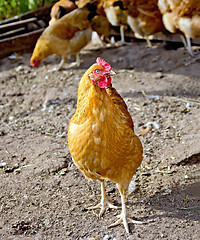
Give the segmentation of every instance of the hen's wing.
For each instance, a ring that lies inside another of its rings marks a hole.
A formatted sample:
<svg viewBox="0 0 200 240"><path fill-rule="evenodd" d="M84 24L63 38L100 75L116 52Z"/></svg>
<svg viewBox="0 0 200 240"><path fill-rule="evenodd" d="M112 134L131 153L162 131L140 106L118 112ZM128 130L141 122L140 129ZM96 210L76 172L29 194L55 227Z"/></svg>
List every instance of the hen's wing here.
<svg viewBox="0 0 200 240"><path fill-rule="evenodd" d="M88 28L88 27L90 24L89 18L92 13L89 11L87 7L83 7L85 8L79 8L74 10L67 14L58 21L63 22L67 22L67 23L77 27L81 29L83 29ZM94 14L95 16L95 13Z"/></svg>

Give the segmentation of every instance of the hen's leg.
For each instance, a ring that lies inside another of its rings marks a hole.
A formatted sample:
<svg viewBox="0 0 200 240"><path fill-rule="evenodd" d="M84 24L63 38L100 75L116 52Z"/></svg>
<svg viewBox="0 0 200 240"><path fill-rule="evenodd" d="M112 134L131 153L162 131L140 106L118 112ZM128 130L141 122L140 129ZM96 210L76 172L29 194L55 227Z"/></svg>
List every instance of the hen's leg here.
<svg viewBox="0 0 200 240"><path fill-rule="evenodd" d="M125 26L124 25L120 25L120 29L121 43L123 43L124 45L125 41L124 32Z"/></svg>
<svg viewBox="0 0 200 240"><path fill-rule="evenodd" d="M180 37L184 45L185 50L187 48L187 44L186 39L184 35L180 35Z"/></svg>
<svg viewBox="0 0 200 240"><path fill-rule="evenodd" d="M129 233L128 221L132 223L142 224L144 222L138 221L136 221L131 219L127 217L126 208L125 198L125 194L122 194L120 190L121 199L122 207L122 211L120 215L118 216L119 220L118 220L113 224L112 224L108 227L113 227L119 225L121 223L123 223L125 228L126 232Z"/></svg>
<svg viewBox="0 0 200 240"><path fill-rule="evenodd" d="M76 62L72 62L70 65L70 67L79 67L81 65L82 61L81 62L79 53L76 53Z"/></svg>
<svg viewBox="0 0 200 240"><path fill-rule="evenodd" d="M89 207L86 209L91 210L100 208L100 210L99 217L103 217L101 216L103 215L105 211L107 206L110 208L118 209L117 208L119 207L115 206L108 201L106 195L105 186L105 182L103 181L101 181L101 202L95 206L93 207Z"/></svg>
<svg viewBox="0 0 200 240"><path fill-rule="evenodd" d="M188 36L186 36L180 35L182 41L184 45L184 48L186 48L191 56L194 56L194 54L192 50L191 45L190 37Z"/></svg>
<svg viewBox="0 0 200 240"><path fill-rule="evenodd" d="M62 59L60 63L56 69L58 71L62 68L65 62L65 59Z"/></svg>
<svg viewBox="0 0 200 240"><path fill-rule="evenodd" d="M47 71L51 72L55 72L60 70L63 66L65 62L65 59L62 58L62 59L57 67L54 68L50 70Z"/></svg>
<svg viewBox="0 0 200 240"><path fill-rule="evenodd" d="M145 36L145 37L147 44L147 48L152 48L152 44L148 36Z"/></svg>
<svg viewBox="0 0 200 240"><path fill-rule="evenodd" d="M192 56L194 56L194 54L191 47L191 41L189 36L186 36L187 45L189 54Z"/></svg>

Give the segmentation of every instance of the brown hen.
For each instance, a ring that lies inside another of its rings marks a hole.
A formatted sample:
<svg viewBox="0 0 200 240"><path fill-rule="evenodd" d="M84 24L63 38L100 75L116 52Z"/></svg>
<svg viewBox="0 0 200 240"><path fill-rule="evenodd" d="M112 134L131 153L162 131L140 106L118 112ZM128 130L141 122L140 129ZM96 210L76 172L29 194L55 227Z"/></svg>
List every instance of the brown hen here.
<svg viewBox="0 0 200 240"><path fill-rule="evenodd" d="M81 62L79 57L79 53L83 47L84 47L90 42L92 33L91 24L91 19L95 16L95 12L92 5L88 5L83 8L78 8L72 11L56 21L54 24L52 24L46 28L38 40L34 49L30 62L32 66L36 66L40 65L41 61L51 55L56 54L62 58L62 59L56 70L60 70L65 62L68 56L72 54L76 54L76 62L71 64L71 66L80 66Z"/></svg>
<svg viewBox="0 0 200 240"><path fill-rule="evenodd" d="M126 9L127 7L127 12L128 18L127 16L127 21L132 31L144 37L146 37L145 38L147 42L147 46L150 47L152 46L150 40L149 41L149 36L155 34L155 33L165 31L165 29L162 20L162 16L159 9L157 5L158 1L159 0L124 0L124 5Z"/></svg>
<svg viewBox="0 0 200 240"><path fill-rule="evenodd" d="M129 232L127 221L136 222L127 217L125 201L125 194L131 180L135 172L142 162L143 147L139 139L134 132L133 122L123 99L111 85L111 76L114 72L111 70L111 66L102 59L97 58L97 63L93 64L85 73L81 79L78 90L77 109L70 121L68 131L68 139L69 149L75 164L87 179L98 180L101 182L101 202L97 206L88 208L92 209L100 208L100 216L102 216L107 206L115 208L106 198L104 179L110 180L116 184L121 196L122 210L119 220L114 223L110 227L123 223L127 232ZM136 223L142 223L138 221Z"/></svg>

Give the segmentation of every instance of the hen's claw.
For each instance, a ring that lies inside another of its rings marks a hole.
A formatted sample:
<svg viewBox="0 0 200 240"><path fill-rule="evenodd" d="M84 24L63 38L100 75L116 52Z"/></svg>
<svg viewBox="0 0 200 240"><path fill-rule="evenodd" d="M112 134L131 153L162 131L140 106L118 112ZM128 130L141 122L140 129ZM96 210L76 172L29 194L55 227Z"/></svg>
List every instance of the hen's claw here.
<svg viewBox="0 0 200 240"><path fill-rule="evenodd" d="M119 217L119 221L118 219L115 223L108 226L109 228L112 227L119 225L120 223L124 223L123 224L127 233L129 234L129 232L128 221L129 221L134 224L136 223L137 224L143 224L144 222L133 220L131 218L127 217L126 209L125 198L125 194L124 194L120 192L122 205L122 210L121 214L116 217Z"/></svg>
<svg viewBox="0 0 200 240"><path fill-rule="evenodd" d="M116 209L120 208L114 205L108 201L107 200L103 202L101 202L95 206L86 208L89 210L92 210L100 208L99 217L102 217L107 207L110 208Z"/></svg>
<svg viewBox="0 0 200 240"><path fill-rule="evenodd" d="M79 67L83 61L79 59L81 58L80 57L79 53L76 53L76 62L72 62L70 65L70 68L77 67Z"/></svg>
<svg viewBox="0 0 200 240"><path fill-rule="evenodd" d="M108 228L114 227L122 223L123 223L124 226L127 233L129 233L128 222L130 222L134 224L141 224L145 223L141 221L137 221L132 219L125 216L124 217L122 213L121 215L116 216L119 218L119 219L114 223L108 226Z"/></svg>
<svg viewBox="0 0 200 240"><path fill-rule="evenodd" d="M80 65L80 63L75 62L71 62L73 63L70 63L69 67L71 68L75 67L79 67Z"/></svg>

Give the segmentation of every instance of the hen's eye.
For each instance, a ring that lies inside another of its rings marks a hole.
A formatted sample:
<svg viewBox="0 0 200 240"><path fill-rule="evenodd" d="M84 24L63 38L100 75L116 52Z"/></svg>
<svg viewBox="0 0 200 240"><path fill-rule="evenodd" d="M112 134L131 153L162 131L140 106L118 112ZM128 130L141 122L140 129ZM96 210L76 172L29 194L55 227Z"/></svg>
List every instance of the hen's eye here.
<svg viewBox="0 0 200 240"><path fill-rule="evenodd" d="M98 69L97 69L93 72L98 73L101 71Z"/></svg>

